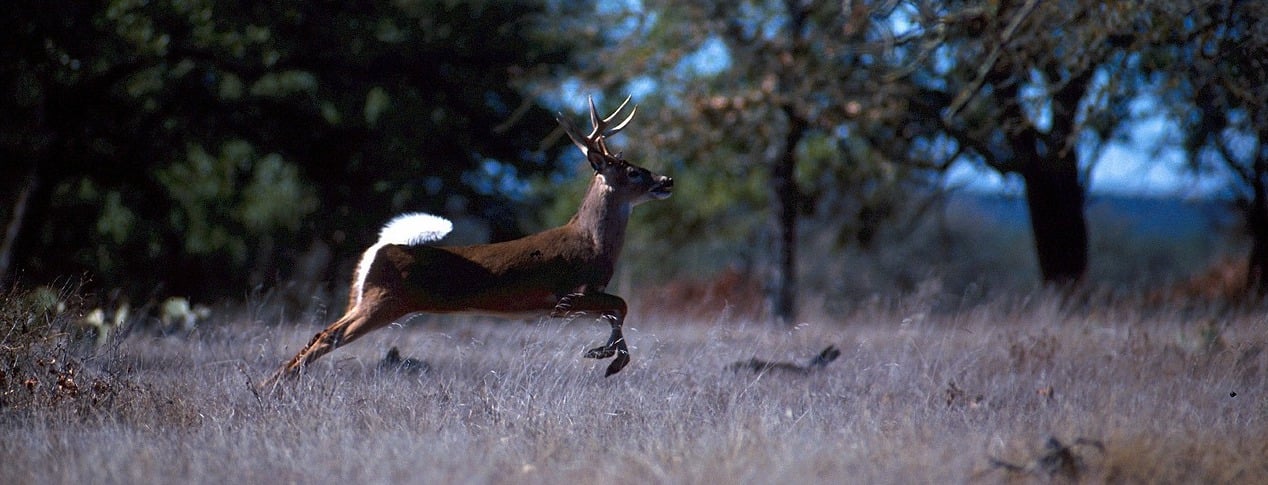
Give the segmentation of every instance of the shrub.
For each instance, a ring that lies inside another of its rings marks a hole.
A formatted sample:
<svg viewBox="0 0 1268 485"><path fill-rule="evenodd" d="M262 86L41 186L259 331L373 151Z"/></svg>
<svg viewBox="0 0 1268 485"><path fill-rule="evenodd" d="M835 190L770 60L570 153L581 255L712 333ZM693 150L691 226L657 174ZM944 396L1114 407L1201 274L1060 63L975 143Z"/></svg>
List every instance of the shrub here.
<svg viewBox="0 0 1268 485"><path fill-rule="evenodd" d="M25 291L16 287L7 291L0 303L0 419L43 411L68 412L82 415L113 400L127 384L117 376L93 370L85 365L85 359L100 352L99 348L81 343L94 341L84 335L94 330L81 324L85 299L76 288L53 289L47 286Z"/></svg>

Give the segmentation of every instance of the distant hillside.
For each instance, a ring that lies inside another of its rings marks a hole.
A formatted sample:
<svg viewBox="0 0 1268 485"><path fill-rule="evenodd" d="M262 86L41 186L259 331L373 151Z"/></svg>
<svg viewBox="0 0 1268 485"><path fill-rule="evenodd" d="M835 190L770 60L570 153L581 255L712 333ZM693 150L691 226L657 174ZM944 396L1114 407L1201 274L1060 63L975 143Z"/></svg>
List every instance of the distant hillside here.
<svg viewBox="0 0 1268 485"><path fill-rule="evenodd" d="M1168 237L1188 237L1197 236L1208 237L1214 234L1226 235L1236 230L1240 222L1238 214L1230 202L1222 200L1189 200L1158 198L1137 198L1117 196L1096 196L1088 202L1088 216L1093 225L1117 224L1129 224L1133 232L1145 236Z"/></svg>
<svg viewBox="0 0 1268 485"><path fill-rule="evenodd" d="M1179 199L1096 195L1089 199L1087 207L1088 222L1093 232L1102 227L1126 228L1132 233L1144 237L1180 238L1202 236L1208 237L1213 234L1228 235L1236 231L1239 223L1238 214L1227 200L1185 200ZM946 210L959 216L980 218L979 222L1021 228L1028 227L1029 221L1024 197L966 191L950 195Z"/></svg>
<svg viewBox="0 0 1268 485"><path fill-rule="evenodd" d="M1087 211L1090 242L1089 278L1097 282L1132 284L1186 277L1205 270L1215 262L1230 255L1237 259L1244 252L1245 236L1240 227L1240 219L1234 207L1225 200L1191 200L1113 196L1092 196L1088 202ZM1030 269L1034 262L1028 215L1024 198L994 194L963 192L950 196L945 207L948 228L970 238L966 251L977 255L963 254L959 257L972 262L971 268L993 273L995 278L1006 278L999 268Z"/></svg>

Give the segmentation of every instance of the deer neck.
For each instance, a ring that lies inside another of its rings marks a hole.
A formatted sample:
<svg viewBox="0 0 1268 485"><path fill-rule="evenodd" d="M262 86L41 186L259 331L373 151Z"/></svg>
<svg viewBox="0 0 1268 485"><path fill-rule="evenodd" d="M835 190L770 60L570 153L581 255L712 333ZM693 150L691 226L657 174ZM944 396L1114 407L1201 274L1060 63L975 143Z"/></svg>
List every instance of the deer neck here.
<svg viewBox="0 0 1268 485"><path fill-rule="evenodd" d="M615 188L607 184L602 175L596 175L590 185L577 213L570 222L582 235L589 238L595 245L599 253L615 261L621 250L628 220L633 206L616 192Z"/></svg>

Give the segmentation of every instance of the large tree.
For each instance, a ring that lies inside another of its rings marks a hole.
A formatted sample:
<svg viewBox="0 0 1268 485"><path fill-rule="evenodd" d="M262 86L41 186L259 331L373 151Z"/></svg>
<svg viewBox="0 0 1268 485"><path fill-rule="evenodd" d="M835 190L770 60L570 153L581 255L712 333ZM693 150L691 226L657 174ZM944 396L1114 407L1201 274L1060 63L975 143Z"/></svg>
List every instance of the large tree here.
<svg viewBox="0 0 1268 485"><path fill-rule="evenodd" d="M1026 2L960 2L921 9L918 16L924 38L938 41L924 68L910 75L921 117L941 120L942 129L981 163L1003 174L1017 174L1023 179L1040 273L1045 282L1064 285L1080 282L1088 267L1088 237L1084 211L1087 169L1103 146L1129 124L1128 107L1136 86L1130 80L1134 53L1150 41L1151 17L1159 13L1136 4L1092 2Z"/></svg>

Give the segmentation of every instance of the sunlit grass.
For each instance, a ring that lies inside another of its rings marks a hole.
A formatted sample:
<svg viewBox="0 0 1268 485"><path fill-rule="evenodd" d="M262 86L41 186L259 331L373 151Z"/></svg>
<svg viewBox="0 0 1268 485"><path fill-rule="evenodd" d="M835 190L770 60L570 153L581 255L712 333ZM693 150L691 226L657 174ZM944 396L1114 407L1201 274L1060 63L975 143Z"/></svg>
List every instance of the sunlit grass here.
<svg viewBox="0 0 1268 485"><path fill-rule="evenodd" d="M1071 308L1053 296L1010 297L951 313L928 312L921 300L859 308L844 316L817 316L791 328L717 318L684 319L645 311L631 316L626 334L632 345L633 364L615 377L601 377L607 362L583 359L582 352L606 338L607 329L586 319L529 323L424 319L377 332L318 361L307 375L278 395L256 397L250 385L271 371L319 329L317 323L267 322L220 314L185 336L156 337L139 331L112 347L78 355L79 375L112 386L109 399L66 406L67 400L18 401L9 394L0 413L0 482L7 483L403 483L566 483L570 481L633 483L940 483L1053 479L1041 464L1049 436L1069 445L1080 438L1104 445L1072 447L1081 477L1096 482L1265 482L1268 478L1266 367L1267 318L1254 314ZM821 372L802 375L729 371L726 365L753 357L803 362L831 343L844 352ZM383 371L378 364L391 345L429 365L426 372ZM4 384L4 393L24 393L24 387ZM1014 464L1028 471L1009 471L995 462Z"/></svg>

